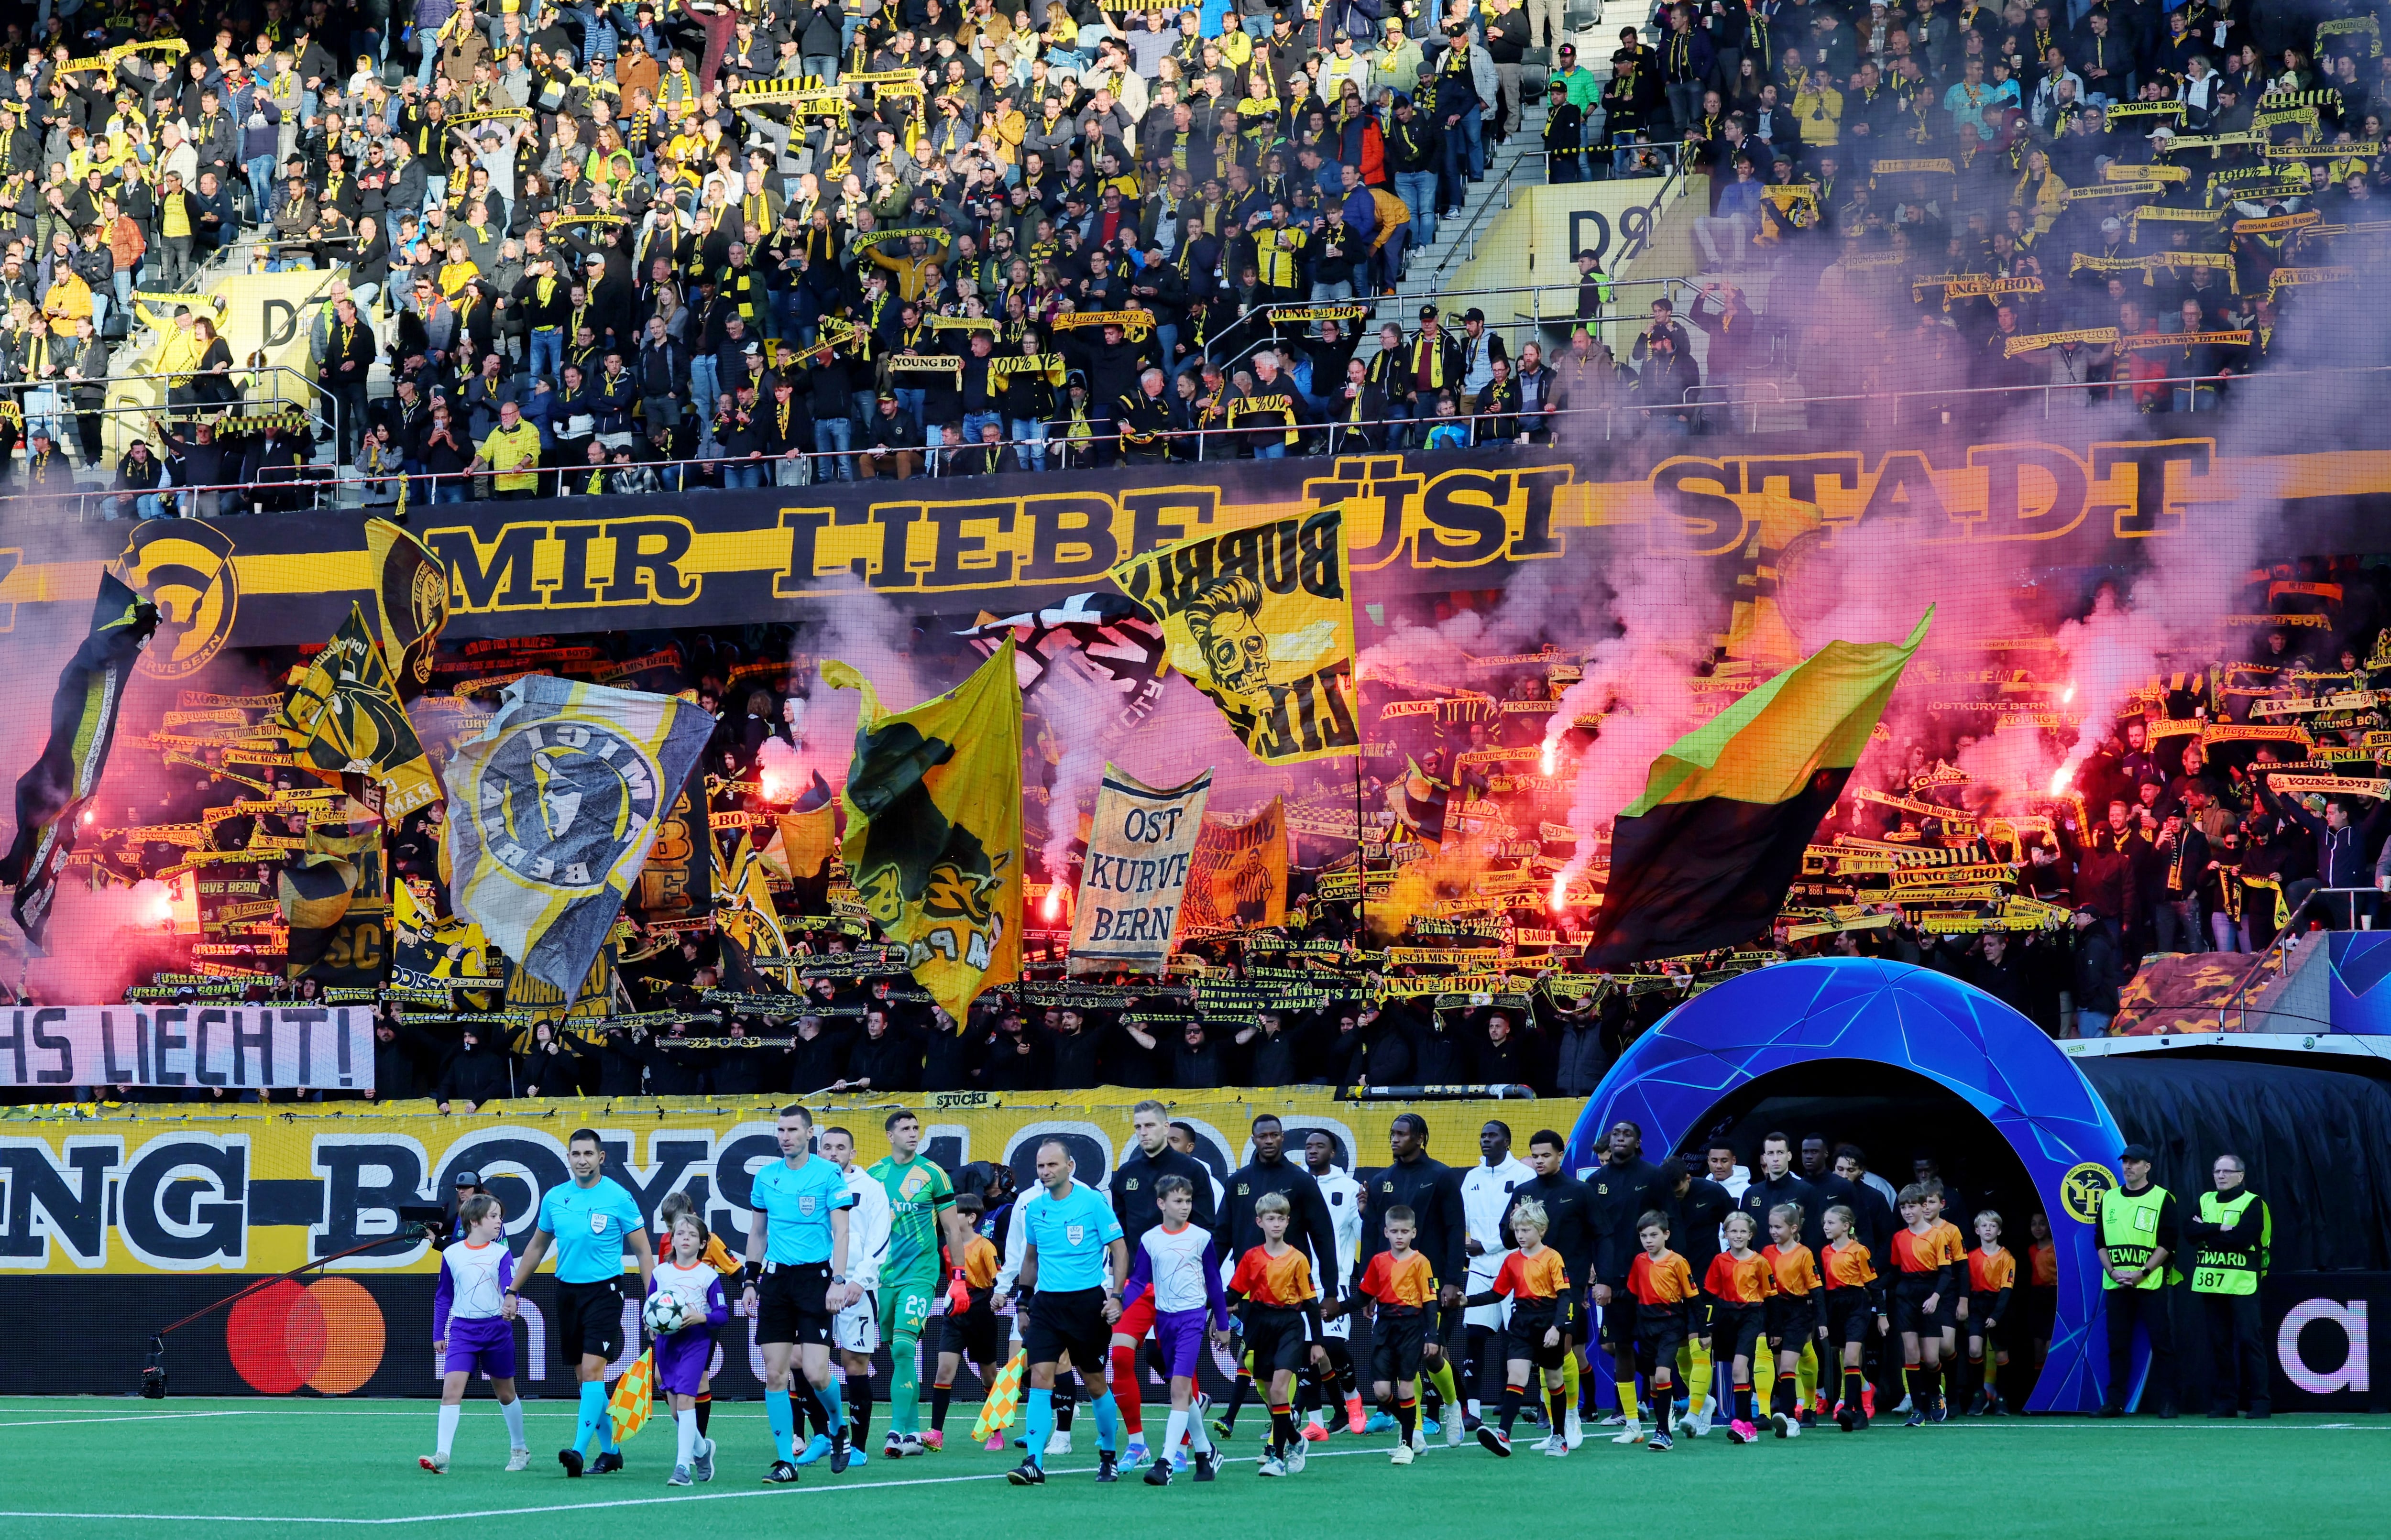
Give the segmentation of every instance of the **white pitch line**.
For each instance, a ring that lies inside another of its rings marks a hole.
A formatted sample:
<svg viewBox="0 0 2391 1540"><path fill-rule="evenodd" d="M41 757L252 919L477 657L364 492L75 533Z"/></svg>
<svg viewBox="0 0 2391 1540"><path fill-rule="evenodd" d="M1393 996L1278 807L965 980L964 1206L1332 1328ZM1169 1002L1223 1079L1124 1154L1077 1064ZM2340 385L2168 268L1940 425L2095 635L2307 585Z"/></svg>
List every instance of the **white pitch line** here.
<svg viewBox="0 0 2391 1540"><path fill-rule="evenodd" d="M0 1413L0 1430L50 1426L82 1426L121 1422L277 1415L261 1409L256 1411L236 1410L181 1412L79 1417L28 1421L9 1420Z"/></svg>

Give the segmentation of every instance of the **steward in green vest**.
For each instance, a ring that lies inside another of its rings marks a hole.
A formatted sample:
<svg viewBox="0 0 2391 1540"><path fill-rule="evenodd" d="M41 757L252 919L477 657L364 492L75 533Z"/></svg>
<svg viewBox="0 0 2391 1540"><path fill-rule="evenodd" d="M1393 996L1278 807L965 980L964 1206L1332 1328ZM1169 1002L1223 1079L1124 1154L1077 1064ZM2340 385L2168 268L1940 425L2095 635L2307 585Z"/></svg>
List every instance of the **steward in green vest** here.
<svg viewBox="0 0 2391 1540"><path fill-rule="evenodd" d="M2110 1378L2100 1417L2122 1417L2132 1389L2132 1350L2135 1326L2141 1326L2150 1348L2149 1385L2162 1419L2177 1416L2168 1285L2181 1281L2181 1274L2169 1264L2178 1249L2178 1205L2172 1195L2151 1182L2152 1151L2137 1143L2120 1152L2125 1184L2101 1194L2096 1216L2109 1344Z"/></svg>
<svg viewBox="0 0 2391 1540"><path fill-rule="evenodd" d="M2202 1195L2194 1216L2185 1226L2192 1262L2191 1288L2203 1310L2210 1342L2212 1418L2231 1418L2245 1405L2252 1418L2269 1417L2269 1367L2257 1286L2270 1263L2271 1213L2267 1203L2245 1184L2246 1168L2241 1157L2228 1152L2217 1157L2211 1171L2216 1190Z"/></svg>

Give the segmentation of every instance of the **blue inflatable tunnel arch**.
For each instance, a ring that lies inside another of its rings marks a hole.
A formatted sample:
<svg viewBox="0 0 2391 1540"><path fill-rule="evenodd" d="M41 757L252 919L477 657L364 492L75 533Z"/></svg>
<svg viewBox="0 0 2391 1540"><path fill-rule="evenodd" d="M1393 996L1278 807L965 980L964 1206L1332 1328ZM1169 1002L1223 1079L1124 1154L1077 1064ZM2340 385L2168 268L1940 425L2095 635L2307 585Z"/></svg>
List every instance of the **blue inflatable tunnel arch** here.
<svg viewBox="0 0 2391 1540"><path fill-rule="evenodd" d="M2014 1151L2052 1223L2060 1293L2049 1356L2028 1410L2087 1410L2098 1404L2106 1365L2094 1358L2100 1271L2086 1202L2087 1193L2113 1183L2123 1137L2108 1108L2070 1059L2027 1017L1972 986L1926 969L1867 958L1795 961L1741 975L1693 998L1636 1041L1598 1087L1571 1136L1568 1164L1572 1171L1596 1163L1603 1132L1622 1118L1643 1129L1646 1150L1656 1157L1707 1129L1714 1107L1743 1086L1778 1070L1831 1060L1858 1060L1906 1069L1952 1092L1982 1114Z"/></svg>

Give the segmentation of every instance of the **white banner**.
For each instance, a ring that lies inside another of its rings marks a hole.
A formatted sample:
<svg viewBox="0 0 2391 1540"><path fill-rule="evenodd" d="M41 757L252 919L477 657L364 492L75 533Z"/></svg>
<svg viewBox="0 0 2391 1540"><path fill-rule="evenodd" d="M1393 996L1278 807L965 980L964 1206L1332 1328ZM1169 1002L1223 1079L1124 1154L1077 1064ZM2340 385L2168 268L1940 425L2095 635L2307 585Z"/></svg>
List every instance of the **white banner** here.
<svg viewBox="0 0 2391 1540"><path fill-rule="evenodd" d="M0 1087L126 1086L176 1088L371 1090L374 1086L373 1007L190 1003L155 1005L0 1008Z"/></svg>
<svg viewBox="0 0 2391 1540"><path fill-rule="evenodd" d="M1068 971L1075 976L1125 967L1143 974L1161 974L1174 931L1212 776L1210 770L1178 788L1151 789L1108 763L1095 807L1077 900Z"/></svg>

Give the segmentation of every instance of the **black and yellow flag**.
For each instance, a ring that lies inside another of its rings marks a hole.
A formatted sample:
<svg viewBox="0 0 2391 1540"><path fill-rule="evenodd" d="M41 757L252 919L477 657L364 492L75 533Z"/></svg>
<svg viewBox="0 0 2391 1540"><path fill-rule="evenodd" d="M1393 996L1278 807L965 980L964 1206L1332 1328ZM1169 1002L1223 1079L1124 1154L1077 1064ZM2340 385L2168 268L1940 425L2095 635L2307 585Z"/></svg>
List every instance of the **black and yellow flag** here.
<svg viewBox="0 0 2391 1540"><path fill-rule="evenodd" d="M123 692L138 655L157 628L160 613L114 575L101 572L91 630L60 674L52 704L49 737L38 759L18 779L14 841L0 863L0 883L16 890L11 911L32 951L40 953L58 879L74 848L77 810L97 790L108 763Z"/></svg>
<svg viewBox="0 0 2391 1540"><path fill-rule="evenodd" d="M330 986L365 987L382 983L392 959L388 905L383 890L381 824L354 825L338 821L309 824L304 854L283 865L278 880L278 899L288 927L287 971L291 978L313 977Z"/></svg>
<svg viewBox="0 0 2391 1540"><path fill-rule="evenodd" d="M886 938L908 948L910 970L960 1027L973 1000L986 988L999 988L1019 977L1024 853L1022 824L1022 711L1010 639L958 688L904 712L886 712L868 680L844 662L826 662L820 672L823 683L861 692L862 707L843 798L847 815L842 851L850 878Z"/></svg>
<svg viewBox="0 0 2391 1540"><path fill-rule="evenodd" d="M1123 562L1107 575L1122 590L1152 613L1162 627L1170 663L1219 706L1237 737L1256 757L1273 765L1359 753L1351 680L1355 652L1351 580L1340 505L1183 542Z"/></svg>
<svg viewBox="0 0 2391 1540"><path fill-rule="evenodd" d="M448 616L450 598L447 573L435 555L416 537L394 522L369 518L365 530L378 602L379 639L399 699L410 702L423 692L433 677L433 654Z"/></svg>
<svg viewBox="0 0 2391 1540"><path fill-rule="evenodd" d="M802 883L821 877L837 840L833 792L817 770L806 792L799 796L790 812L777 816L775 831L760 853L769 874L787 883Z"/></svg>
<svg viewBox="0 0 2391 1540"><path fill-rule="evenodd" d="M1679 739L1651 765L1644 796L1620 814L1614 826L1610 874L1584 955L1591 965L1609 968L1745 941L1768 928L1799 869L1804 848L1843 788L1908 661L1921 644L1933 613L1931 607L1904 643L1830 643L1795 667L1766 681L1705 725Z"/></svg>
<svg viewBox="0 0 2391 1540"><path fill-rule="evenodd" d="M352 775L370 783L379 793L379 813L393 823L438 798L441 790L360 606L353 603L349 619L298 679L284 701L278 724L303 768L338 785Z"/></svg>
<svg viewBox="0 0 2391 1540"><path fill-rule="evenodd" d="M725 866L725 877L715 892L713 913L723 952L724 987L746 992L767 992L786 988L788 975L779 970L767 971L757 966L759 961L787 958L789 951L769 888L768 862L743 830L734 851Z"/></svg>

